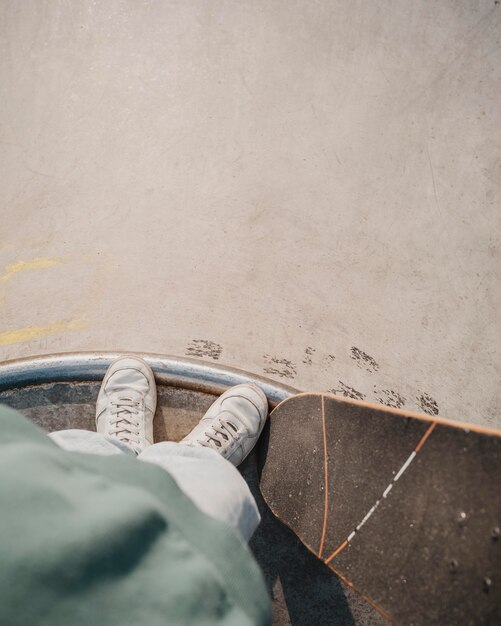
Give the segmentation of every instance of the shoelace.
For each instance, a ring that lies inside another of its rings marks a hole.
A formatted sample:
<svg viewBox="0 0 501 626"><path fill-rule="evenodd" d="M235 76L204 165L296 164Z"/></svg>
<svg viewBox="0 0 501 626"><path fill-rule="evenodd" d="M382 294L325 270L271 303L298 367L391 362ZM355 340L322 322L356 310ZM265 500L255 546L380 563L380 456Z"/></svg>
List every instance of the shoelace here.
<svg viewBox="0 0 501 626"><path fill-rule="evenodd" d="M115 416L110 421L110 426L115 426L108 433L121 441L127 443L139 444L139 421L136 417L139 413L140 402L131 398L125 397L121 397L111 401L111 414Z"/></svg>
<svg viewBox="0 0 501 626"><path fill-rule="evenodd" d="M219 420L219 422L214 424L205 431L204 434L205 439L200 439L199 441L200 445L213 448L218 451L223 447L225 447L228 443L237 439L238 428L232 423L227 421Z"/></svg>

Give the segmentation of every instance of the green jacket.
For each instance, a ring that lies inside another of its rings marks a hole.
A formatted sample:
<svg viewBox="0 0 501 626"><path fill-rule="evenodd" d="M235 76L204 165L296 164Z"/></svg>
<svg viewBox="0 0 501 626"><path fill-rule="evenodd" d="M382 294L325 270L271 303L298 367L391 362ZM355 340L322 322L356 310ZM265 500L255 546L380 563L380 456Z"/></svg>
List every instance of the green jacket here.
<svg viewBox="0 0 501 626"><path fill-rule="evenodd" d="M270 601L259 569L246 545L225 525L205 515L187 498L167 472L160 468L124 455L103 457L63 451L42 431L16 412L0 406L0 622L1 626L158 625L243 625L271 623Z"/></svg>

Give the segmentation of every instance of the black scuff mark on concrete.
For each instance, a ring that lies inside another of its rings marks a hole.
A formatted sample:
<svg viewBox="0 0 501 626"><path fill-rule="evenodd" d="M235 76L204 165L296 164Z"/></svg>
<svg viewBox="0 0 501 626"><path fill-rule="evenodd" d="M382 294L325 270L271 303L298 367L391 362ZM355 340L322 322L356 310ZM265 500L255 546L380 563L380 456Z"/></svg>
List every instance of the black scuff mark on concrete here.
<svg viewBox="0 0 501 626"><path fill-rule="evenodd" d="M351 347L351 358L355 361L357 365L360 369L364 369L371 373L375 372L379 370L379 365L374 358L363 351L356 347Z"/></svg>
<svg viewBox="0 0 501 626"><path fill-rule="evenodd" d="M267 354L264 354L263 358L267 367L263 368L265 373L275 375L284 378L294 379L297 373L296 365L291 361L287 359L274 357Z"/></svg>
<svg viewBox="0 0 501 626"><path fill-rule="evenodd" d="M214 360L219 360L222 353L223 348L219 343L204 339L194 339L188 344L185 355L200 358L208 357Z"/></svg>
<svg viewBox="0 0 501 626"><path fill-rule="evenodd" d="M315 348L309 346L305 348L305 354L302 362L307 365L311 365L312 363L312 358L311 358L316 351Z"/></svg>
<svg viewBox="0 0 501 626"><path fill-rule="evenodd" d="M389 389L382 389L380 392L375 391L375 395L378 402L386 406L399 409L405 405L406 399L397 392L393 390Z"/></svg>
<svg viewBox="0 0 501 626"><path fill-rule="evenodd" d="M331 363L336 359L335 355L332 354L328 354L326 357L327 360Z"/></svg>
<svg viewBox="0 0 501 626"><path fill-rule="evenodd" d="M439 415L439 409L437 401L428 394L427 393L423 393L416 398L418 404L421 409L425 413L429 415Z"/></svg>
<svg viewBox="0 0 501 626"><path fill-rule="evenodd" d="M366 395L358 391L352 387L346 384L339 380L339 388L333 388L329 390L332 393L353 399L359 400L363 400Z"/></svg>

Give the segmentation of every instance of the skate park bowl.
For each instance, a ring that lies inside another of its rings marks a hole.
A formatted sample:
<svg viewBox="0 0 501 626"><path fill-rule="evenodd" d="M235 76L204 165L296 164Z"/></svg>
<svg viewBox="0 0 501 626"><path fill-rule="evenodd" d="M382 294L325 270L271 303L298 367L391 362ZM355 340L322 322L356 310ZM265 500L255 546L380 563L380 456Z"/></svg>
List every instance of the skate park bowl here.
<svg viewBox="0 0 501 626"><path fill-rule="evenodd" d="M318 392L495 429L501 427L501 323L501 162L500 157L501 3L496 0L345 1L263 0L108 1L4 0L0 5L0 162L5 172L0 181L0 400L33 418L42 428L94 427L94 402L105 367L116 355L144 354L158 376L160 400L156 436L178 439L193 425L217 394L236 382L256 380L274 404L299 390ZM273 593L275 624L382 624L386 621L316 559L270 513L258 492L254 456L242 469L262 507L263 523L252 545Z"/></svg>
<svg viewBox="0 0 501 626"><path fill-rule="evenodd" d="M305 547L292 532L277 520L264 501L259 490L259 450L255 450L239 468L259 505L262 521L251 542L250 547L262 569L273 603L274 624L281 626L292 624L331 623L334 615L337 626L368 626L388 623L366 602L346 585ZM95 430L95 409L98 392L107 367L122 354L114 353L75 353L44 356L7 362L0 365L0 402L19 411L47 432L72 428ZM258 384L266 393L271 410L282 401L298 393L297 389L238 370L188 359L142 354L142 358L153 368L157 384L158 402L154 425L154 441L179 440L195 426L217 396L233 385L244 383Z"/></svg>

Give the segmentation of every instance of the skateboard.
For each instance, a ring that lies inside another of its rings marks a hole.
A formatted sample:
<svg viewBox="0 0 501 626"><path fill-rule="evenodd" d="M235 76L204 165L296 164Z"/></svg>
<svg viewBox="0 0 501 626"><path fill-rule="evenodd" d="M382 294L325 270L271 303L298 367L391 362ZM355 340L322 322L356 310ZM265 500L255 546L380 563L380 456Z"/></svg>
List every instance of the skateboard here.
<svg viewBox="0 0 501 626"><path fill-rule="evenodd" d="M390 622L402 626L501 625L501 432L323 394L305 393L286 399L273 410L260 443L261 491L272 512L297 535L301 542Z"/></svg>

